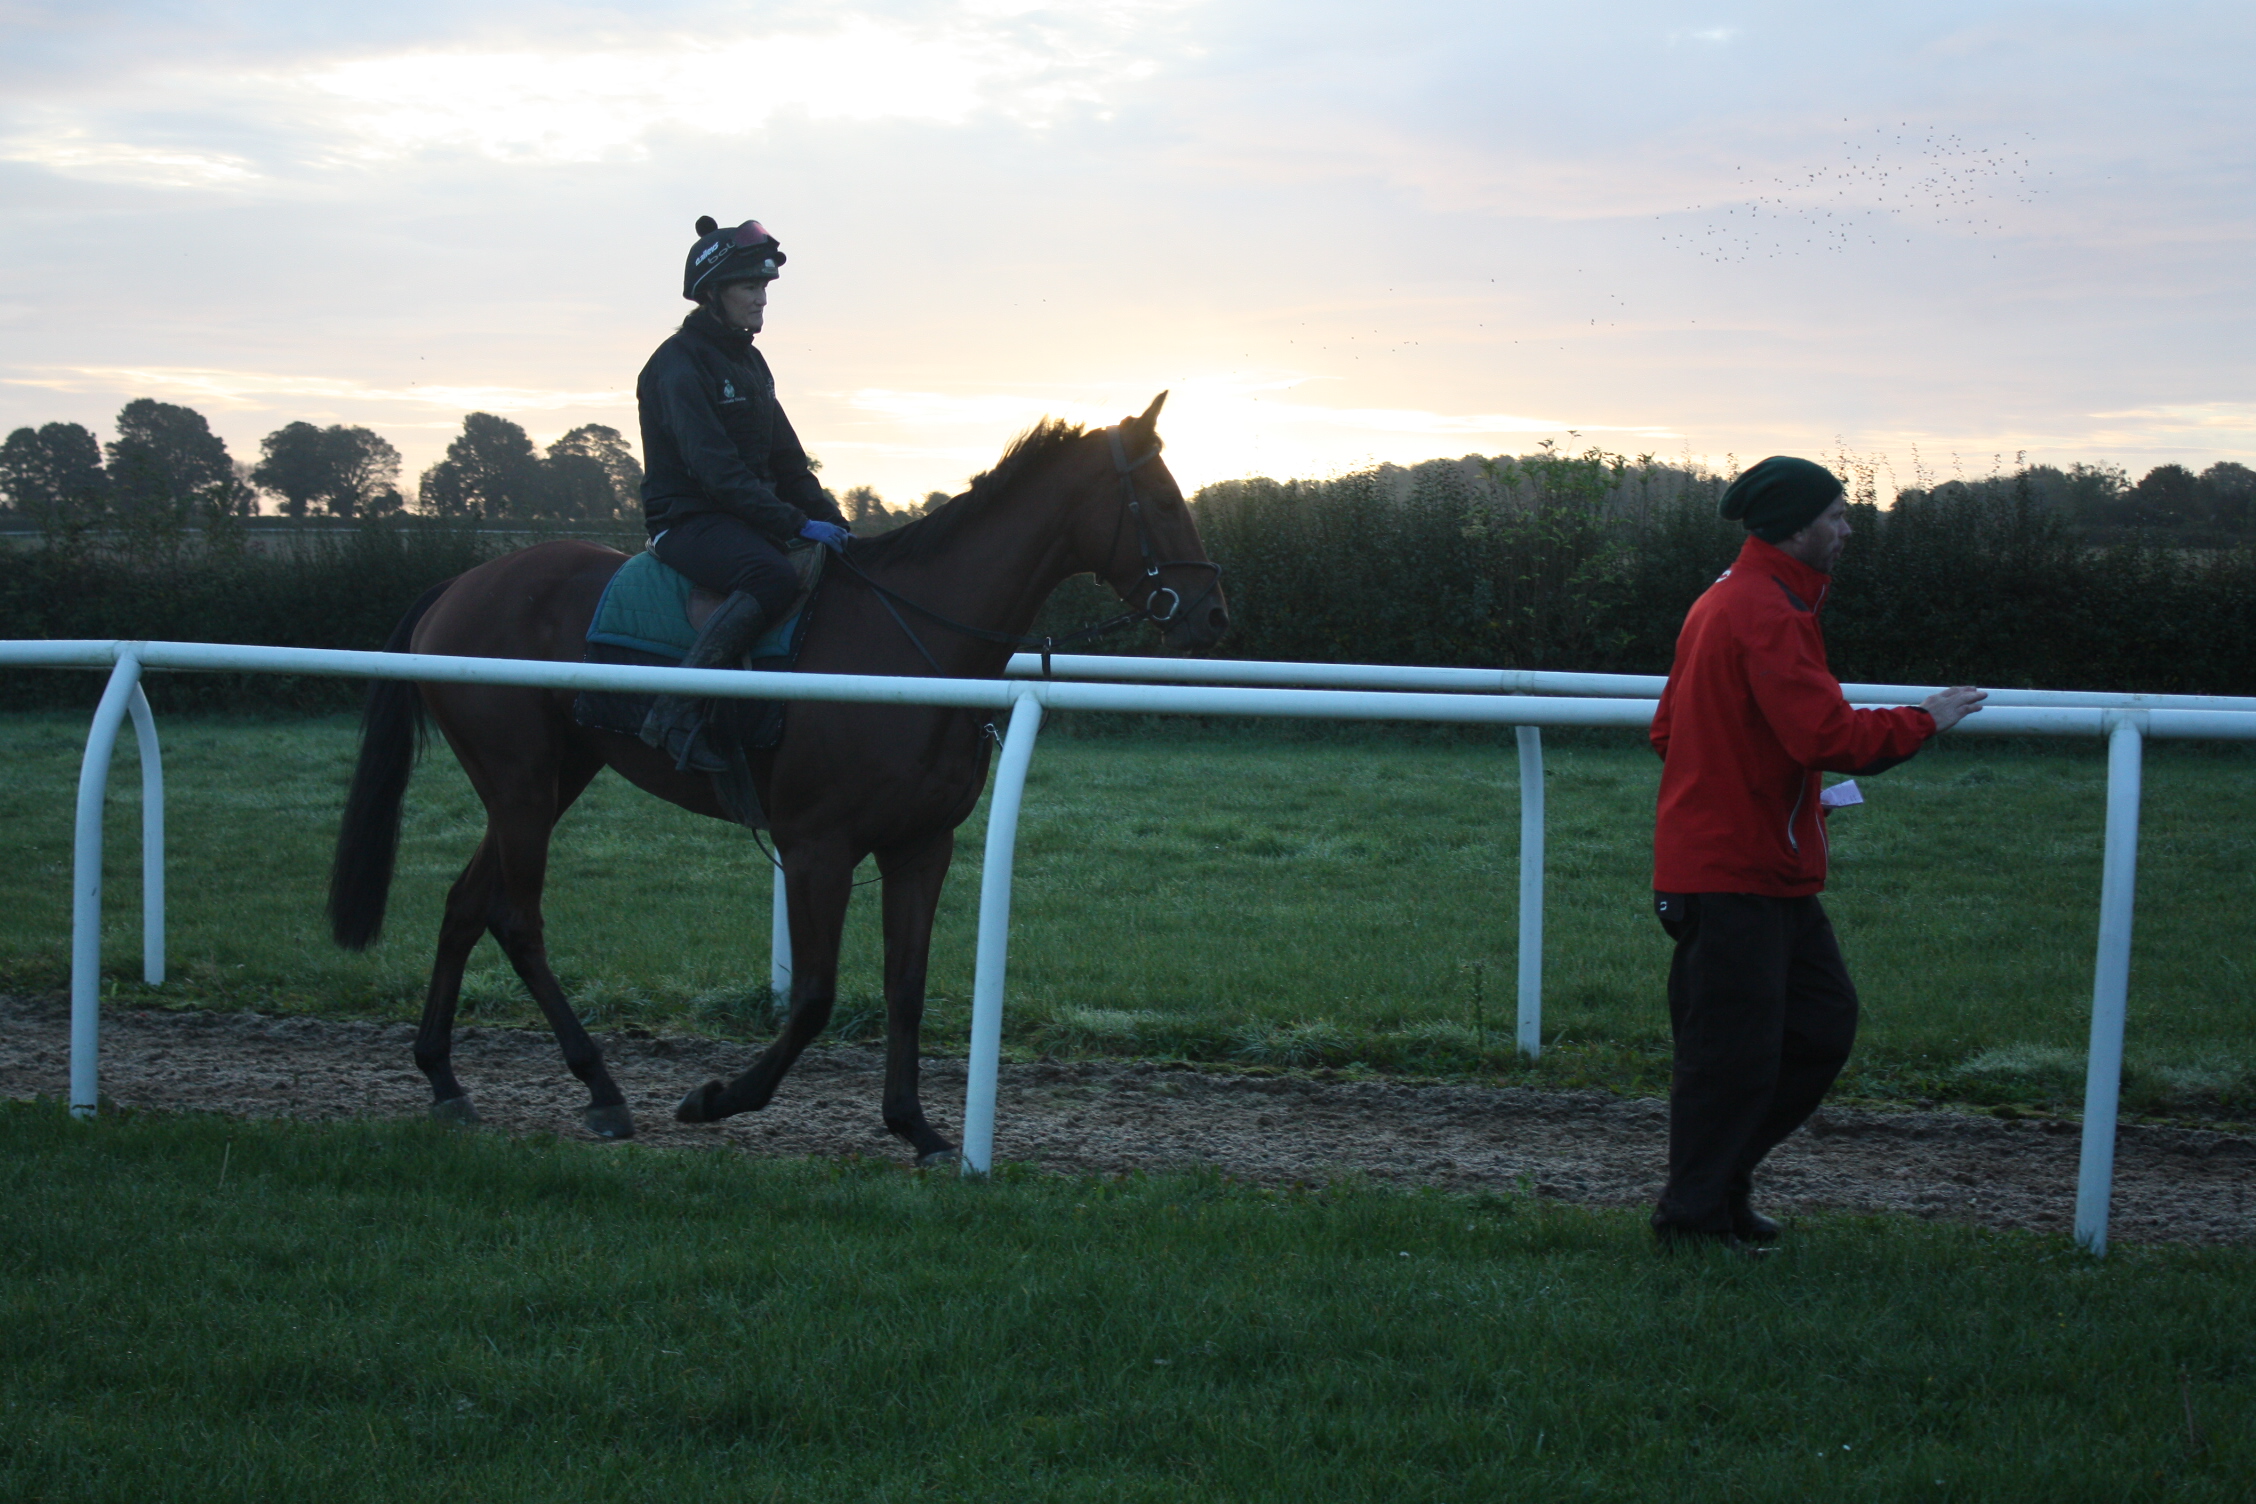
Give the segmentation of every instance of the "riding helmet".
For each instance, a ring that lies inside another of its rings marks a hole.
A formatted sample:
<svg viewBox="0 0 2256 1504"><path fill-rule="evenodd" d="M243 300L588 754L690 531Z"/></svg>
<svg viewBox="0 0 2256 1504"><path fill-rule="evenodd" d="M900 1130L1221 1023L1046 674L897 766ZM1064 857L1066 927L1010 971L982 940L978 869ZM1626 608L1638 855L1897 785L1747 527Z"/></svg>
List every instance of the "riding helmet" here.
<svg viewBox="0 0 2256 1504"><path fill-rule="evenodd" d="M776 240L757 220L748 220L737 226L722 229L711 216L702 216L696 222L697 239L689 253L685 264L683 297L692 301L728 282L774 279L787 259Z"/></svg>

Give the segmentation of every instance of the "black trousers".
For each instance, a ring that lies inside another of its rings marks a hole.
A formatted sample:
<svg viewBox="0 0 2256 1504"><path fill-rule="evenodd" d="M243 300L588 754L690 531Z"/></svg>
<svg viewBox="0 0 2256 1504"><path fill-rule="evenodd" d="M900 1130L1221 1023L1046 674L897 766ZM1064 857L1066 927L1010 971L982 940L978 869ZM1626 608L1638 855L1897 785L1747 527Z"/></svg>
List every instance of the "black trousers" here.
<svg viewBox="0 0 2256 1504"><path fill-rule="evenodd" d="M1676 945L1667 988L1675 1052L1670 1111L1669 1179L1654 1217L1655 1224L1694 1233L1729 1231L1731 1201L1751 1190L1754 1167L1814 1112L1850 1055L1859 1005L1829 921L1816 897L1783 898L1737 893L1655 894L1657 912Z"/></svg>
<svg viewBox="0 0 2256 1504"><path fill-rule="evenodd" d="M779 546L739 517L723 513L696 513L663 531L652 545L660 560L704 588L725 594L742 589L754 596L771 622L788 607L798 591L797 573Z"/></svg>

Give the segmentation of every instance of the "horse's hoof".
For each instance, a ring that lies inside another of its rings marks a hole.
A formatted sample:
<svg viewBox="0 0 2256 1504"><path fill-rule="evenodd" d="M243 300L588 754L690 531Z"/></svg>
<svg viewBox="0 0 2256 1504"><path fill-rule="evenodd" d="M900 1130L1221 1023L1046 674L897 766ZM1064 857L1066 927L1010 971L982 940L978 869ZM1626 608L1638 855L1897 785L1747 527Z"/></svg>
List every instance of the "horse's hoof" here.
<svg viewBox="0 0 2256 1504"><path fill-rule="evenodd" d="M625 1104L604 1106L592 1106L586 1109L583 1119L587 1131L601 1139L616 1141L631 1139L635 1133L631 1111Z"/></svg>
<svg viewBox="0 0 2256 1504"><path fill-rule="evenodd" d="M933 1169L954 1168L960 1164L961 1156L960 1151L953 1147L943 1147L918 1155L916 1164L919 1169Z"/></svg>
<svg viewBox="0 0 2256 1504"><path fill-rule="evenodd" d="M716 1109L717 1099L725 1088L722 1082L713 1080L691 1090L680 1103L675 1114L677 1121L688 1123L701 1123L715 1121L722 1115Z"/></svg>
<svg viewBox="0 0 2256 1504"><path fill-rule="evenodd" d="M438 1122L454 1127L469 1128L478 1126L481 1120L470 1099L466 1094L433 1102L429 1110L431 1117Z"/></svg>

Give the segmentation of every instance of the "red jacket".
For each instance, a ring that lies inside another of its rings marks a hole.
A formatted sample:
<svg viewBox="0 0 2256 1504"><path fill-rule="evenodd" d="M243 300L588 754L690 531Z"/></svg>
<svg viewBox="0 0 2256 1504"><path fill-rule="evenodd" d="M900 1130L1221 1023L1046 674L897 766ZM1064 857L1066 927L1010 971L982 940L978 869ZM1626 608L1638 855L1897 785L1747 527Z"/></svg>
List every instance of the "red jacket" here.
<svg viewBox="0 0 2256 1504"><path fill-rule="evenodd" d="M1869 775L1911 757L1935 730L1932 717L1920 708L1851 709L1829 670L1818 618L1831 578L1751 535L1734 564L1692 605L1677 643L1674 665L1651 726L1651 741L1664 760L1656 820L1654 888L1661 892L1731 892L1793 897L1814 894L1825 886L1827 850L1819 799L1821 771Z"/></svg>

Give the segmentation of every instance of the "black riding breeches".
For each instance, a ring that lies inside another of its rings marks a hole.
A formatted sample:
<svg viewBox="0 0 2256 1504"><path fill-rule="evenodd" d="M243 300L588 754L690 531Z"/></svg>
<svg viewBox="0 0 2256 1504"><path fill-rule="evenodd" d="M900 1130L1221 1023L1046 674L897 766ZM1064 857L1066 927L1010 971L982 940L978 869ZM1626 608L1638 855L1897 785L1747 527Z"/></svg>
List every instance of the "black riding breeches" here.
<svg viewBox="0 0 2256 1504"><path fill-rule="evenodd" d="M799 589L798 575L782 549L742 519L723 513L697 513L666 529L651 545L661 561L703 588L725 594L742 590L754 596L771 621L790 606Z"/></svg>
<svg viewBox="0 0 2256 1504"><path fill-rule="evenodd" d="M1655 1215L1655 1223L1690 1232L1729 1231L1731 1198L1748 1194L1756 1165L1815 1111L1849 1056L1856 1030L1859 1004L1830 923L1816 896L1785 898L1736 893L1655 894L1660 920L1676 942L1667 986L1675 1054L1670 1109L1669 1179Z"/></svg>

